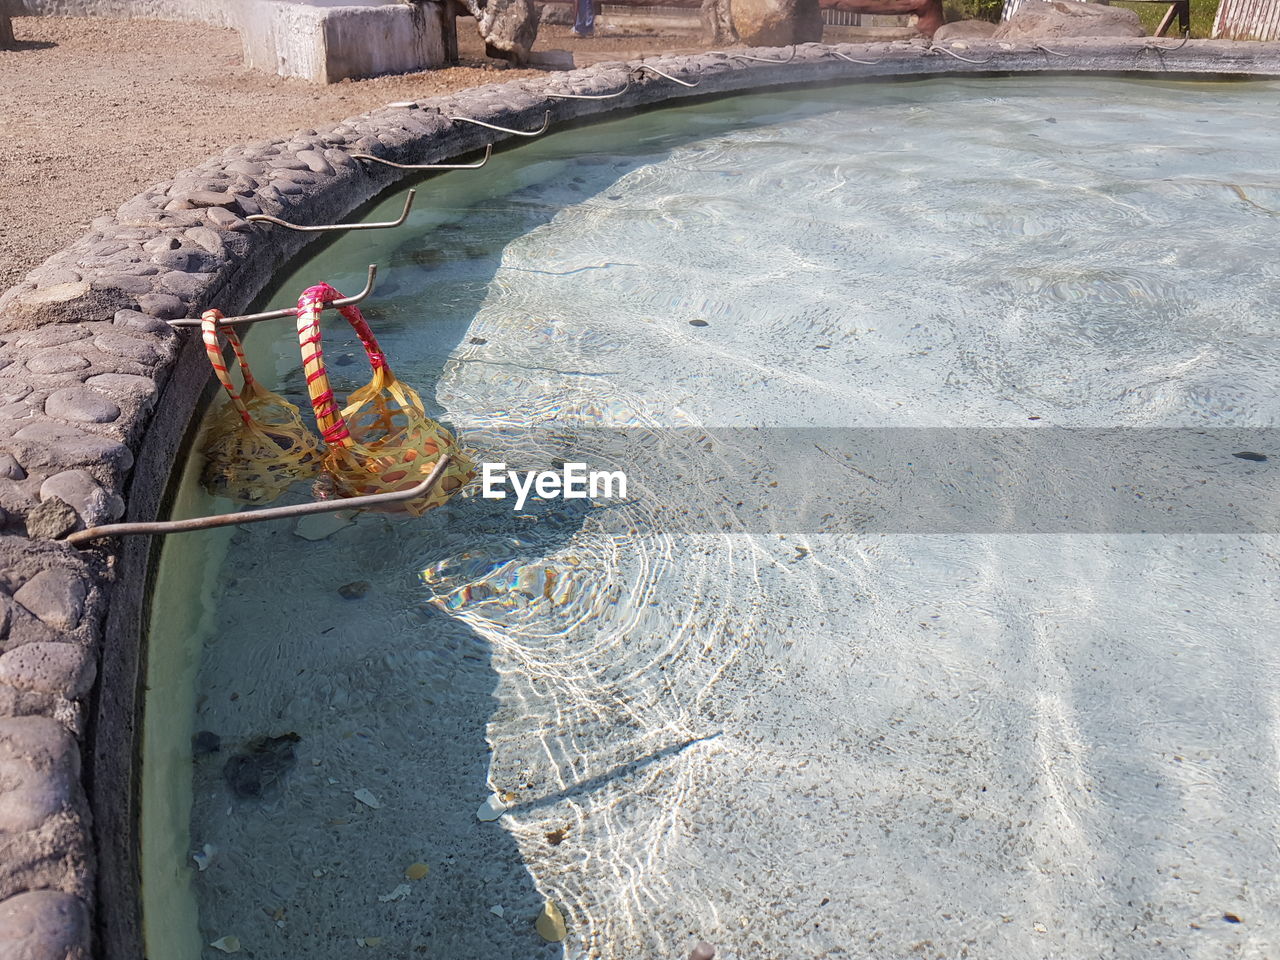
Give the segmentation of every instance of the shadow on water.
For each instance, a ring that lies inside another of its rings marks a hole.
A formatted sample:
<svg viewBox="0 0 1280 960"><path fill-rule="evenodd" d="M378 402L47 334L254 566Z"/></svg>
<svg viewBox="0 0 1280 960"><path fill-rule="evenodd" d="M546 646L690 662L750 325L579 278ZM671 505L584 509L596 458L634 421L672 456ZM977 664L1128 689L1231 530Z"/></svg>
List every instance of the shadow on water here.
<svg viewBox="0 0 1280 960"><path fill-rule="evenodd" d="M505 502L460 498L416 521L366 514L353 525L315 544L266 524L241 529L230 549L219 588L223 610L202 657L195 729L217 734L222 748L195 756L192 844L216 850L207 868L192 874L200 910L201 940L208 945L231 931L260 958L346 958L360 939L400 957L424 955L452 960L553 960L566 956L564 945L544 942L533 925L549 893L537 889L516 838L503 822L481 822L476 813L493 791L520 790L522 783L490 783L489 719L498 709L501 678L490 642L461 620L429 603L418 575L423 563L463 542L497 560L531 561L567 542L580 527L587 507L539 501L517 515ZM368 583L364 594L346 599L333 586ZM415 861L430 867L426 878L408 878L403 872Z"/></svg>
<svg viewBox="0 0 1280 960"><path fill-rule="evenodd" d="M418 634L440 680L431 694L433 714L413 731L413 751L404 758L406 773L431 798L421 806L420 835L426 838L432 871L426 902L414 908L426 955L459 960L549 960L566 956L563 945L544 942L533 927L544 901L510 832L499 822L481 822L476 811L490 793L488 783L490 748L486 736L486 719L500 706L495 693L499 681L487 643L455 617L426 608ZM406 679L404 686L386 691L392 696L407 694L414 683ZM503 912L501 918L492 912L496 906Z"/></svg>

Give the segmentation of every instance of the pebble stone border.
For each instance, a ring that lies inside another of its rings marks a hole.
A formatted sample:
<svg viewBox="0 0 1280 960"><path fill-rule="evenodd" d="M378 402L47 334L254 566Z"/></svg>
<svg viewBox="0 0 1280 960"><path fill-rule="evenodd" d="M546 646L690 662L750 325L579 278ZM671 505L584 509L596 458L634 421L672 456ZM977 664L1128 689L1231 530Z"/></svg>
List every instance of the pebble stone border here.
<svg viewBox="0 0 1280 960"><path fill-rule="evenodd" d="M379 109L324 131L302 130L291 138L237 146L134 197L0 298L0 960L141 959L136 783L147 592L153 538L128 536L80 552L56 540L72 530L119 519L155 520L187 430L212 385L198 333L179 333L164 322L217 306L229 315L241 311L311 236L249 223L243 217L265 212L303 225L337 221L404 175L381 165L363 165L349 154L362 151L401 163L444 162L505 136L446 118L460 115L515 129L537 129L548 109L555 124L670 100L805 83L987 72L1123 72L1280 76L1280 43L1157 40L1055 39L1046 51L1032 43L968 39L941 49L922 41L800 46L785 65L735 59L732 52L648 59L649 64L699 86L682 87L632 63L610 63ZM631 79L627 93L609 100L554 99L552 93L607 94L621 89ZM786 59L786 48L743 51L762 58ZM836 51L872 64L849 63Z"/></svg>

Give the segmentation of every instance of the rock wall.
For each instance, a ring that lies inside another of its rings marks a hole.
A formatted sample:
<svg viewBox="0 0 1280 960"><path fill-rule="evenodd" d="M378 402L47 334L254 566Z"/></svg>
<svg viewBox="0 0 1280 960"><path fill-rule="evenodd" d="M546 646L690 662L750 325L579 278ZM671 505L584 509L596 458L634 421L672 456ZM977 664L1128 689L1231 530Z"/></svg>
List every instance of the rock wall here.
<svg viewBox="0 0 1280 960"><path fill-rule="evenodd" d="M101 541L81 551L60 541L68 531L108 520L148 521L157 518L187 431L213 384L198 336L165 323L215 305L229 314L241 311L310 237L244 219L260 211L303 224L338 221L400 177L400 173L352 159L360 151L404 163L441 162L506 136L448 118L468 117L528 131L540 125L547 110L557 124L670 100L800 83L999 71L1133 71L1280 76L1280 44L1193 41L1180 48L1157 40L1060 40L1051 59L1033 42L965 40L962 55L918 41L838 46L802 45L788 63L756 63L725 52L650 61L654 67L699 86L674 85L639 63L611 63L374 111L325 129L239 146L151 188L90 225L90 232L36 269L0 299L0 960L141 960L137 816L139 725L152 537L133 536ZM555 93L611 94L630 82L624 96L605 100L556 100ZM781 62L789 51L759 49L744 52ZM851 64L836 53L871 62Z"/></svg>

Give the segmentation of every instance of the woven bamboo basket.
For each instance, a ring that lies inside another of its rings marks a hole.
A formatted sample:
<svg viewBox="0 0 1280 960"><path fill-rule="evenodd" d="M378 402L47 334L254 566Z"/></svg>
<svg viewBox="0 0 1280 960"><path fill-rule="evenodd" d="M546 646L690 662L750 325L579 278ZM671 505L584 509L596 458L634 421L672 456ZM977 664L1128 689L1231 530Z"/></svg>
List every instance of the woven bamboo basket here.
<svg viewBox="0 0 1280 960"><path fill-rule="evenodd" d="M321 467L324 453L316 437L306 426L297 407L260 384L253 376L238 337L233 330L217 325L223 314L214 309L202 314L202 334L208 358L230 400L213 417L206 434L202 482L209 493L244 503L259 504L273 501L293 483L313 477ZM220 332L230 344L244 384L238 392L224 361Z"/></svg>
<svg viewBox="0 0 1280 960"><path fill-rule="evenodd" d="M356 496L406 490L418 484L431 472L442 453L452 458L446 472L428 495L386 508L416 516L443 504L475 476L474 464L448 430L428 416L417 392L396 378L360 310L354 306L338 308L358 336L370 360L373 375L369 384L351 393L347 405L339 410L324 364L320 320L324 305L343 296L327 283L307 288L298 301L297 328L305 375L318 429L326 449L323 464L337 496Z"/></svg>

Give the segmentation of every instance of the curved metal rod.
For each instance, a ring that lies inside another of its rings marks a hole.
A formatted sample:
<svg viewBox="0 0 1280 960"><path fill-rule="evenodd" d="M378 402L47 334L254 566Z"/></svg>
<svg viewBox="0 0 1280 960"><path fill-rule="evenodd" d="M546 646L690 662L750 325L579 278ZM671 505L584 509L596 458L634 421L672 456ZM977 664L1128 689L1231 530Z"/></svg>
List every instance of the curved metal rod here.
<svg viewBox="0 0 1280 960"><path fill-rule="evenodd" d="M742 59L765 63L782 64L788 63L794 60L797 52L795 44L791 45L791 52L788 58L784 60L760 57L744 54L730 54L730 59Z"/></svg>
<svg viewBox="0 0 1280 960"><path fill-rule="evenodd" d="M1155 43L1151 41L1146 42L1142 48L1144 50L1172 51L1180 49L1188 43L1190 38L1190 29L1184 31L1182 41L1172 46L1167 46Z"/></svg>
<svg viewBox="0 0 1280 960"><path fill-rule="evenodd" d="M642 61L637 67L637 70L646 68L661 77L686 87L695 87L699 85L700 81L691 82L680 79L664 72L646 62Z"/></svg>
<svg viewBox="0 0 1280 960"><path fill-rule="evenodd" d="M296 308L292 307L249 315L225 317L218 321L218 327L246 323L254 323L267 320L296 316ZM342 307L356 304L365 299L372 292L378 268L375 264L369 264L366 286L357 295L330 302L327 306ZM167 321L171 327L199 327L202 323L202 319L179 319Z"/></svg>
<svg viewBox="0 0 1280 960"><path fill-rule="evenodd" d="M603 95L589 95L558 93L548 93L547 96L554 98L590 100L601 100L619 97L626 93L630 89L631 81L629 77L624 87L619 91L615 93Z"/></svg>
<svg viewBox="0 0 1280 960"><path fill-rule="evenodd" d="M462 117L446 116L445 119L456 122L463 122L477 125L489 129L518 136L531 137L539 136L549 128L550 116L551 111L547 110L545 115L543 124L538 130L531 132L520 131L488 123L484 121Z"/></svg>
<svg viewBox="0 0 1280 960"><path fill-rule="evenodd" d="M836 50L832 49L830 52L837 57L843 60L857 64L870 65L878 64L881 60L867 60L857 59L843 54Z"/></svg>
<svg viewBox="0 0 1280 960"><path fill-rule="evenodd" d="M993 55L981 60L969 58L956 53L945 47L939 46L931 46L928 50L928 54L935 54L939 52L945 53L958 60L975 64L983 64L993 60Z"/></svg>
<svg viewBox="0 0 1280 960"><path fill-rule="evenodd" d="M1039 50L1049 55L1061 58L1069 58L1073 55L1055 51L1048 48L1040 43L1033 44L1033 49Z"/></svg>
<svg viewBox="0 0 1280 960"><path fill-rule="evenodd" d="M308 226L293 224L273 216L262 214L246 216L247 221L270 223L300 232L324 232L391 228L400 226L405 222L412 206L416 191L410 188L406 196L402 213L396 220L383 222L346 224L335 224Z"/></svg>
<svg viewBox="0 0 1280 960"><path fill-rule="evenodd" d="M173 521L124 523L96 526L72 534L63 541L71 546L79 546L99 538L123 535L178 533L324 513L347 509L358 509L413 499L428 493L442 476L450 461L450 456L443 454L430 474L418 484L407 490L254 510Z"/></svg>
<svg viewBox="0 0 1280 960"><path fill-rule="evenodd" d="M479 162L470 164L400 164L370 154L358 153L349 154L352 158L374 162L397 169L413 171L477 169L485 165L492 155L492 144L487 144L485 148L485 155Z"/></svg>

